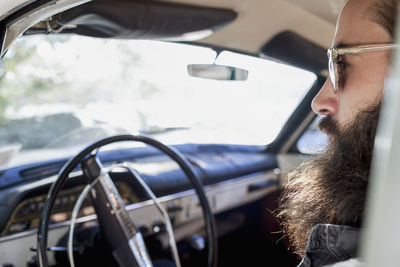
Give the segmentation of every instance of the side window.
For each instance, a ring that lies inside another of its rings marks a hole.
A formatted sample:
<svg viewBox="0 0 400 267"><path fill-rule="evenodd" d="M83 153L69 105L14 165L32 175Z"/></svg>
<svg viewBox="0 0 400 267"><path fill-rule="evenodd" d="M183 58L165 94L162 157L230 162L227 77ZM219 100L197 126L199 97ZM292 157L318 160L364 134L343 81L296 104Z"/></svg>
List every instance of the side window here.
<svg viewBox="0 0 400 267"><path fill-rule="evenodd" d="M319 130L318 127L318 123L319 121L322 117L318 115L299 139L297 142L296 146L299 152L303 153L304 154L315 154L319 153L324 150L324 149L327 145L328 139L327 135Z"/></svg>

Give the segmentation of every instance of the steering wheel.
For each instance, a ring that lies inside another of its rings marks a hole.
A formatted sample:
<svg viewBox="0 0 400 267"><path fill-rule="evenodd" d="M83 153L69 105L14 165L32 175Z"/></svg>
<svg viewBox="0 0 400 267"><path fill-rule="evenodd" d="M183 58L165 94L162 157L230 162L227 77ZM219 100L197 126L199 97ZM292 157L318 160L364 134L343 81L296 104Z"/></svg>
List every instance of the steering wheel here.
<svg viewBox="0 0 400 267"><path fill-rule="evenodd" d="M194 168L190 162L177 150L158 141L149 137L137 135L119 135L102 139L88 146L66 163L61 170L56 180L52 185L47 196L40 219L37 237L37 254L39 261L39 266L44 267L48 267L47 248L47 242L50 216L54 206L56 198L66 181L69 175L77 166L80 162L84 174L89 180L92 196L92 202L97 214L97 218L107 240L119 265L124 266L147 267L152 265L140 232L125 209L123 202L111 179L94 152L103 146L116 142L129 141L141 142L151 146L166 154L180 166L192 184L197 195L202 208L207 236L208 249L207 262L208 267L217 267L217 237L215 220L203 188L201 180L196 173ZM132 173L140 180L142 180L137 172Z"/></svg>

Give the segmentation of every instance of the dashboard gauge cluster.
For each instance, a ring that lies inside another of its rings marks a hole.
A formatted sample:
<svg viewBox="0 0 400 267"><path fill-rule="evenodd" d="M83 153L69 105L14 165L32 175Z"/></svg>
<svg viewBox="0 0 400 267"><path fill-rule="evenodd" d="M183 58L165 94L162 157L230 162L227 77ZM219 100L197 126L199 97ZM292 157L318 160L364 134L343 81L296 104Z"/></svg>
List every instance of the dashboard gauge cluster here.
<svg viewBox="0 0 400 267"><path fill-rule="evenodd" d="M46 196L44 194L25 199L17 206L4 230L2 232L1 236L5 236L33 229L37 229ZM53 213L51 216L51 223L58 223L66 221L70 219L74 205L84 187L85 186L82 185L62 190L55 202ZM115 184L125 204L137 203L138 198L129 184L123 181L115 181ZM91 204L89 197L87 197L81 208L79 216L84 216L94 214L94 209Z"/></svg>

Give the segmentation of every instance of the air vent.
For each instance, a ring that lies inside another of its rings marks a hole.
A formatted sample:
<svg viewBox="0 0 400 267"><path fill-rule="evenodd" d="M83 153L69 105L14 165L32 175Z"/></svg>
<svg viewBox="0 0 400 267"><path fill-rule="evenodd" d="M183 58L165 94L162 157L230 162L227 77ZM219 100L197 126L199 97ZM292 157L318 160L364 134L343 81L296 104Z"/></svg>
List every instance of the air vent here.
<svg viewBox="0 0 400 267"><path fill-rule="evenodd" d="M56 162L38 166L20 171L20 175L22 179L37 179L46 177L51 176L57 174L66 162L62 161L63 162Z"/></svg>

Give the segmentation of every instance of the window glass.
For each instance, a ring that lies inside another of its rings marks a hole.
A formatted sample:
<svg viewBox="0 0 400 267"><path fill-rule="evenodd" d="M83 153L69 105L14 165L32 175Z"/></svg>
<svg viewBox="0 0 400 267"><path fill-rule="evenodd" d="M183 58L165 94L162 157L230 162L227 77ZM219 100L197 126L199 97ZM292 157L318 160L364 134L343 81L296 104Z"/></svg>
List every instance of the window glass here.
<svg viewBox="0 0 400 267"><path fill-rule="evenodd" d="M317 116L307 129L299 139L296 145L298 150L299 151L304 154L317 154L321 152L326 148L328 141L328 137L325 133L321 132L318 128L318 123L322 116Z"/></svg>
<svg viewBox="0 0 400 267"><path fill-rule="evenodd" d="M227 51L222 52L217 58L214 50L204 47L173 43L135 40L109 40L75 36L61 35L57 36L30 36L19 39L10 49L1 64L0 75L0 157L0 167L58 157L64 157L74 153L89 143L106 136L123 133L140 133L150 135L168 144L205 143L256 145L266 145L274 139L298 102L315 81L315 74L271 61ZM250 72L246 81L230 81L212 80L190 77L187 71L187 64L209 64L213 63L243 68Z"/></svg>

